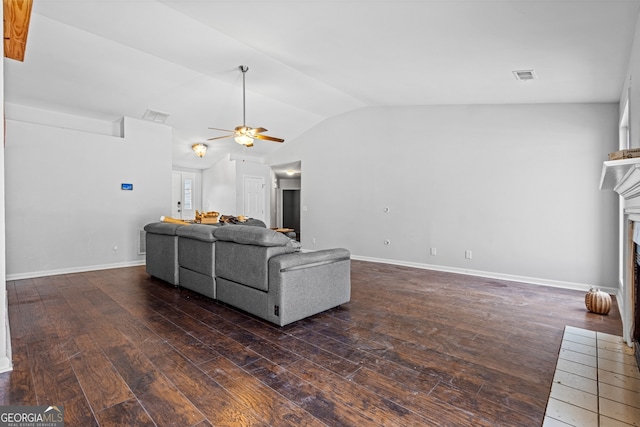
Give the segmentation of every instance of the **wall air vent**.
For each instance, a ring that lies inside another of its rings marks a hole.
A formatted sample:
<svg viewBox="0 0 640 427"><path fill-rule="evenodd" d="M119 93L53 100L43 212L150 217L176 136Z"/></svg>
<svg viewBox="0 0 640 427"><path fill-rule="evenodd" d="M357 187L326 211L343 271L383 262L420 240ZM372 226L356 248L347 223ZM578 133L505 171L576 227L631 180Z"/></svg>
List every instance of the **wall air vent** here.
<svg viewBox="0 0 640 427"><path fill-rule="evenodd" d="M148 108L144 114L143 113L142 119L159 123L165 123L168 118L170 115L170 113L163 112L155 110L149 109Z"/></svg>
<svg viewBox="0 0 640 427"><path fill-rule="evenodd" d="M146 231L144 230L139 230L138 233L138 254L141 255L145 255L146 253Z"/></svg>
<svg viewBox="0 0 640 427"><path fill-rule="evenodd" d="M515 70L517 71L513 71L513 73L516 79L520 81L526 81L533 80L537 79L537 76L533 70Z"/></svg>

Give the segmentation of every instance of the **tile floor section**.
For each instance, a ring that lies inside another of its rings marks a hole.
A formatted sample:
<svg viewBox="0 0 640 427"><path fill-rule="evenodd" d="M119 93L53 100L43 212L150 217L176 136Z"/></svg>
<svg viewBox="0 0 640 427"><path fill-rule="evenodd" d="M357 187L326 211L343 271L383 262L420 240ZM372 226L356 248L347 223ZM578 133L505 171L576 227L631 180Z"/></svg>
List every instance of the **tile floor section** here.
<svg viewBox="0 0 640 427"><path fill-rule="evenodd" d="M640 373L632 349L623 342L622 337L566 326L544 420L543 427L564 427L568 426L587 427L617 427L640 426Z"/></svg>

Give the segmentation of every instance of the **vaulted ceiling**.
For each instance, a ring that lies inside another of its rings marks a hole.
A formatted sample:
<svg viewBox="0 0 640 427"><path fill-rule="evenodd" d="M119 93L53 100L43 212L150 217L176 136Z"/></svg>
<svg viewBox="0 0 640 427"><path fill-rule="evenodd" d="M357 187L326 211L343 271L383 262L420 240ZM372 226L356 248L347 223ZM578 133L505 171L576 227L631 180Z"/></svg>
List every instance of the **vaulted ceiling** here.
<svg viewBox="0 0 640 427"><path fill-rule="evenodd" d="M141 118L148 108L170 114L165 124L174 127L174 166L206 168L229 152L263 156L280 147L277 143L258 140L253 148L243 148L230 139L212 141L206 158L196 158L190 145L222 134L207 127L232 129L242 122L242 75L237 66L247 65L247 126L269 128L268 134L286 139L285 144L329 117L368 106L456 104L618 102L640 7L638 0L208 0L34 0L24 62L5 59L5 102L110 120L123 116ZM514 79L513 70L534 70L538 78L525 83Z"/></svg>

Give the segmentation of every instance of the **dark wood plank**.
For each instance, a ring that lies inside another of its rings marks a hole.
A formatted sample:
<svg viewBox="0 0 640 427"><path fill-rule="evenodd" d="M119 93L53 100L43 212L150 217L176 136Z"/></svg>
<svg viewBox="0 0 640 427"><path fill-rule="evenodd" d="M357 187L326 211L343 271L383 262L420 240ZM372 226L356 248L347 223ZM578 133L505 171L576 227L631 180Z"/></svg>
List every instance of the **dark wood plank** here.
<svg viewBox="0 0 640 427"><path fill-rule="evenodd" d="M156 427L157 425L151 419L144 409L136 399L131 399L96 412L96 416L101 427L118 427L125 426Z"/></svg>
<svg viewBox="0 0 640 427"><path fill-rule="evenodd" d="M334 398L333 391L328 392L294 374L289 370L265 359L260 359L247 367L254 376L282 395L298 405L319 420L330 426L353 426L378 425L372 419L350 405Z"/></svg>
<svg viewBox="0 0 640 427"><path fill-rule="evenodd" d="M39 295L34 280L28 284L24 284L24 289L15 288L18 292L18 298L28 302L19 306L29 321L27 325L27 348L28 362L35 392L35 401L23 404L36 405L61 405L65 407L65 421L72 425L96 425L95 421L80 385L64 350L64 342L60 341L59 337L55 330L55 326L47 315L49 311L43 300Z"/></svg>
<svg viewBox="0 0 640 427"><path fill-rule="evenodd" d="M478 394L463 390L458 389L450 385L439 383L430 394L430 396L440 401L474 414L478 417L483 419L487 425L497 426L504 425L504 420L509 419L509 425L538 425L540 415L534 414L526 415L507 406L497 405L492 401L484 399Z"/></svg>
<svg viewBox="0 0 640 427"><path fill-rule="evenodd" d="M37 400L33 383L28 355L27 339L28 331L28 320L25 316L19 302L15 282L7 284L7 288L9 324L11 329L13 368L11 372L0 375L0 404L5 405L26 405Z"/></svg>
<svg viewBox="0 0 640 427"><path fill-rule="evenodd" d="M122 378L117 372L111 362L98 347L91 337L84 334L73 339L79 351L70 358L71 364L80 384L85 392L86 398L93 409L98 411L135 398Z"/></svg>
<svg viewBox="0 0 640 427"><path fill-rule="evenodd" d="M167 379L165 375L156 368L151 361L147 358L133 345L121 345L104 350L129 387L145 410L155 422L165 425L188 426L193 425L205 419L204 415L182 394L176 386Z"/></svg>
<svg viewBox="0 0 640 427"><path fill-rule="evenodd" d="M352 302L281 328L226 305L148 276L143 266L21 280L7 283L14 369L0 375L0 403L23 405L52 404L65 405L66 425L99 426L140 425L229 426L305 425L350 426L359 425L528 426L541 424L565 325L620 335L621 323L616 301L608 316L587 313L582 292L382 264L352 261Z"/></svg>
<svg viewBox="0 0 640 427"><path fill-rule="evenodd" d="M363 368L354 375L353 382L414 412L420 414L429 421L424 424L441 425L472 426L492 426L496 425L484 419L475 412L468 409L442 400L432 394L433 390L441 383L435 381L431 378L427 378L417 375L413 378L406 376L407 381L398 381L397 377L393 379L367 368Z"/></svg>
<svg viewBox="0 0 640 427"><path fill-rule="evenodd" d="M176 386L184 392L186 397L199 407L203 413L212 424L241 427L248 426L268 426L268 424L262 421L246 406L234 398L233 394L224 388L186 358L177 352L172 352L151 356L152 362L161 369ZM215 364L215 361L209 362Z"/></svg>
<svg viewBox="0 0 640 427"><path fill-rule="evenodd" d="M375 425L403 427L409 425L428 425L428 419L408 409L403 406L351 381L344 381L341 377L326 369L303 358L287 369L294 374L313 384L332 397L332 400L342 403L346 406L355 408L360 413L360 420L351 420L354 425Z"/></svg>
<svg viewBox="0 0 640 427"><path fill-rule="evenodd" d="M233 398L239 401L254 413L269 426L320 426L324 425L298 406L278 393L274 393L272 389L227 359L221 357L214 361L207 362L203 367L211 377L231 394Z"/></svg>

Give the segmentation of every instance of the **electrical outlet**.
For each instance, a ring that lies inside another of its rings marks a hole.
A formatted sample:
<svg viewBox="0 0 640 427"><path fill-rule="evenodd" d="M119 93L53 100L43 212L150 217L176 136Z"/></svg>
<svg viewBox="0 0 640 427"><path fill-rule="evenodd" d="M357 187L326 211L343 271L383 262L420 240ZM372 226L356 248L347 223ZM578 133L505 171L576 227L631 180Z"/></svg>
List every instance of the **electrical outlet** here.
<svg viewBox="0 0 640 427"><path fill-rule="evenodd" d="M312 244L316 244L316 238L314 238L316 237L312 238Z"/></svg>
<svg viewBox="0 0 640 427"><path fill-rule="evenodd" d="M430 247L430 255L432 256L436 256L437 254L437 249L432 247L431 249Z"/></svg>
<svg viewBox="0 0 640 427"><path fill-rule="evenodd" d="M468 259L472 259L472 251L470 250L466 250L465 253L465 258Z"/></svg>

